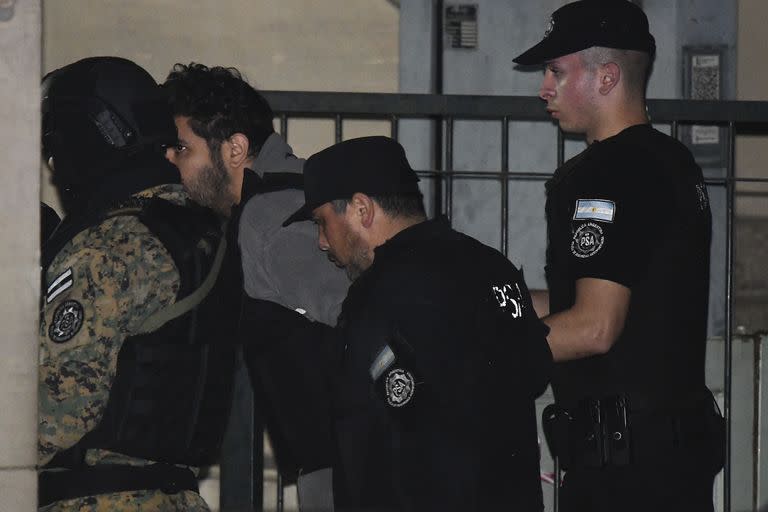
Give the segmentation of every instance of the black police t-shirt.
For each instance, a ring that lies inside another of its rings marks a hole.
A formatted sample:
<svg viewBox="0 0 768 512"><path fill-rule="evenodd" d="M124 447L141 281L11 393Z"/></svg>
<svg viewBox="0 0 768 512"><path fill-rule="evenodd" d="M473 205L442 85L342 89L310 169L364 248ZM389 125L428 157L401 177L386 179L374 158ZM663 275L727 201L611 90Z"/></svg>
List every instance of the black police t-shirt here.
<svg viewBox="0 0 768 512"><path fill-rule="evenodd" d="M703 384L703 362L706 331L711 214L701 171L684 145L646 125L635 125L606 140L594 143L582 153L561 167L547 185L547 213L548 227L547 276L550 293L550 309L553 313L570 308L575 301L575 281L581 278L605 279L625 286L631 290L630 308L623 332L608 354L560 364L552 384L559 399L569 402L587 395L603 395L621 391L656 392L674 385L692 389Z"/></svg>
<svg viewBox="0 0 768 512"><path fill-rule="evenodd" d="M351 285L337 328L343 350L340 366L334 375L335 432L337 436L339 463L334 468L337 505L353 508L386 507L409 510L495 510L501 508L536 510L542 509L534 399L546 389L552 359L545 338L545 329L536 317L521 273L501 253L457 232L440 220L428 220L407 228L376 249L374 263Z"/></svg>

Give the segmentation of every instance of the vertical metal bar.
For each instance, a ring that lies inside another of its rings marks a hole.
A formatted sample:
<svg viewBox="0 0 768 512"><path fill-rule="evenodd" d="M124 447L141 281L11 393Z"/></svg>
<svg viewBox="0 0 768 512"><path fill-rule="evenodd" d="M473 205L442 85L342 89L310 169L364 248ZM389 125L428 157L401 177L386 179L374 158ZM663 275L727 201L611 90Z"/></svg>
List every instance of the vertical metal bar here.
<svg viewBox="0 0 768 512"><path fill-rule="evenodd" d="M277 486L276 493L277 499L276 508L276 512L283 512L284 508L284 491L282 479L278 469L277 478Z"/></svg>
<svg viewBox="0 0 768 512"><path fill-rule="evenodd" d="M436 0L435 5L433 35L434 56L433 57L433 93L437 95L443 95L443 60L444 56L443 45L443 26L444 4L443 0ZM433 154L434 162L434 169L438 171L443 170L443 117L437 117L434 122L434 150ZM437 175L434 182L435 187L433 209L434 217L443 213L443 176Z"/></svg>
<svg viewBox="0 0 768 512"><path fill-rule="evenodd" d="M396 115L392 115L390 121L390 135L393 140L398 140L399 122L399 117Z"/></svg>
<svg viewBox="0 0 768 512"><path fill-rule="evenodd" d="M559 460L557 457L554 457L554 477L553 492L553 512L558 512L559 508L559 499L561 480L561 473L560 469Z"/></svg>
<svg viewBox="0 0 768 512"><path fill-rule="evenodd" d="M726 297L724 359L724 412L726 420L726 426L723 506L724 504L724 512L731 512L731 444L732 422L732 345L733 341L732 332L733 313L732 309L733 275L734 185L735 145L735 124L732 120L728 125L728 153L726 185Z"/></svg>
<svg viewBox="0 0 768 512"><path fill-rule="evenodd" d="M235 376L233 401L227 428L222 445L220 463L220 488L219 507L222 512L231 512L241 510L261 511L263 507L263 473L264 469L263 436L263 422L260 413L263 409L258 403L258 397L254 395L247 370L243 360L242 353L238 353L238 362Z"/></svg>
<svg viewBox="0 0 768 512"><path fill-rule="evenodd" d="M263 477L264 469L264 426L261 416L254 423L254 430L252 450L253 469L252 482L252 510L255 512L263 512L263 491L264 481ZM256 399L254 396L254 405Z"/></svg>
<svg viewBox="0 0 768 512"><path fill-rule="evenodd" d="M671 125L671 135L673 138L678 139L679 124L678 121L673 121Z"/></svg>
<svg viewBox="0 0 768 512"><path fill-rule="evenodd" d="M753 461L753 487L752 491L753 495L753 511L758 512L759 502L760 462L760 431L761 423L760 419L761 399L761 335L753 335L754 362L753 371Z"/></svg>
<svg viewBox="0 0 768 512"><path fill-rule="evenodd" d="M449 174L445 175L446 181L446 198L445 213L452 226L453 189L453 177L451 173L453 172L453 117L446 117L446 156L445 169Z"/></svg>
<svg viewBox="0 0 768 512"><path fill-rule="evenodd" d="M502 117L501 136L501 251L505 256L509 257L508 238L509 206L509 150L508 145L509 133L509 117Z"/></svg>
<svg viewBox="0 0 768 512"><path fill-rule="evenodd" d="M755 495L755 503L758 504L761 502L761 489L760 485L761 479L761 467L760 463L761 459L762 427L762 409L763 399L762 388L763 348L765 335L758 335L756 339L758 358L758 378L759 386L757 391L758 395L757 409L758 413L757 418L757 449L754 456L757 463L757 471L755 475L755 479L758 483L757 492Z"/></svg>
<svg viewBox="0 0 768 512"><path fill-rule="evenodd" d="M337 114L334 119L335 137L335 144L339 144L342 140L343 134L343 119L341 114Z"/></svg>
<svg viewBox="0 0 768 512"><path fill-rule="evenodd" d="M287 114L281 114L280 117L280 133L283 138L287 141L288 137L288 118Z"/></svg>
<svg viewBox="0 0 768 512"><path fill-rule="evenodd" d="M565 149L565 143L564 132L558 128L557 133L557 166L558 168L563 165L564 161Z"/></svg>

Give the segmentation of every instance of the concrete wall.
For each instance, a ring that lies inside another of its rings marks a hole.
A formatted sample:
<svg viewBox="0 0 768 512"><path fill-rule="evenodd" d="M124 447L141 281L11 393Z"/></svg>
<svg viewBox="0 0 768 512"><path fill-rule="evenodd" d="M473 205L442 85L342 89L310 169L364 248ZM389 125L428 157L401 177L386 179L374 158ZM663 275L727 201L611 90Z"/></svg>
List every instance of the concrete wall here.
<svg viewBox="0 0 768 512"><path fill-rule="evenodd" d="M36 509L37 413L37 337L39 278L39 175L35 172L39 164L40 0L26 0L22 2L0 1L0 98L0 138L4 146L0 154L0 167L3 173L3 185L0 189L0 202L3 212L0 216L0 231L2 238L0 249L0 322L3 327L0 339L0 476L0 512L30 512Z"/></svg>

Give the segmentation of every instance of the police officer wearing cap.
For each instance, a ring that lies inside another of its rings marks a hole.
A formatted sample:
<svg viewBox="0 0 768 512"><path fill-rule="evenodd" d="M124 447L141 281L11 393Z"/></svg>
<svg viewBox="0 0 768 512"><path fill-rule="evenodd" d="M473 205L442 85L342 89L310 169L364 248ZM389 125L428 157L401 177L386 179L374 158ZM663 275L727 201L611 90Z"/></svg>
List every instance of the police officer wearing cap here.
<svg viewBox="0 0 768 512"><path fill-rule="evenodd" d="M540 96L563 131L585 135L589 147L559 168L546 185L548 236L546 272L549 292L534 293L538 312L550 329L548 340L556 363L552 383L556 404L545 411L543 423L551 451L558 456L566 472L560 500L563 511L666 510L712 510L712 479L722 466L723 421L705 384L704 369L707 324L711 214L702 173L689 151L678 141L653 129L646 114L645 90L656 47L643 10L628 1L583 0L567 4L553 13L543 40L513 60L518 64L545 66Z"/></svg>
<svg viewBox="0 0 768 512"><path fill-rule="evenodd" d="M39 425L39 505L44 511L124 510L153 512L210 510L197 491L196 468L216 463L231 399L241 281L236 247L227 246L221 223L213 212L193 204L182 188L177 170L163 156L164 145L176 143L177 133L165 98L149 73L131 61L115 57L91 57L52 71L43 81L43 144L67 216L43 246L43 286L40 334Z"/></svg>
<svg viewBox="0 0 768 512"><path fill-rule="evenodd" d="M318 246L354 280L342 309L329 362L332 381L333 422L336 441L334 488L337 510L542 510L534 400L547 386L552 357L545 340L545 327L537 318L521 273L500 253L453 229L443 220L426 220L418 179L398 142L385 137L367 137L341 142L310 157L305 165L305 205L285 222L313 219L318 226Z"/></svg>

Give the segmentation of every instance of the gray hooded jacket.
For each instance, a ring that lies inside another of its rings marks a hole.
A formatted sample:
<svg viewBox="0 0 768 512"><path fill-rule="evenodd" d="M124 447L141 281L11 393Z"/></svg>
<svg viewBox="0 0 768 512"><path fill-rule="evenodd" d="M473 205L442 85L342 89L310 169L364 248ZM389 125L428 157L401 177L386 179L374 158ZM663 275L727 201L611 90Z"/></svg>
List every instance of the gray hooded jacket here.
<svg viewBox="0 0 768 512"><path fill-rule="evenodd" d="M294 188L254 195L243 207L239 228L239 242L241 248L245 291L251 298L270 301L300 312L310 319L331 325L335 324L349 285L348 279L342 270L334 266L318 248L316 227L311 222L298 222L282 228L282 222L304 203L303 192ZM273 133L266 141L254 162L252 170L261 176L266 172L302 172L304 161L294 155L292 149L280 135Z"/></svg>

